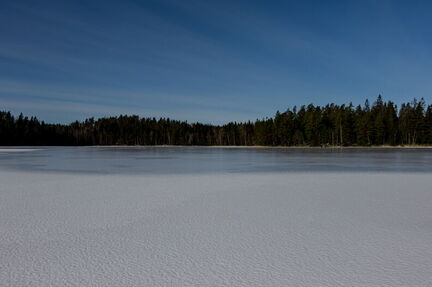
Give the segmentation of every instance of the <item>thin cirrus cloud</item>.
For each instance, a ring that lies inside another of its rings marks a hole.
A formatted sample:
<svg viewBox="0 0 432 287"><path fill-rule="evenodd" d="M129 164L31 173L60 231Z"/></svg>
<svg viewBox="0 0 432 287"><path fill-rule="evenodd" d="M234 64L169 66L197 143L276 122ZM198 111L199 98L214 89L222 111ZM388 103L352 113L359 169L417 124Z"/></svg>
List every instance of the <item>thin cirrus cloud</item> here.
<svg viewBox="0 0 432 287"><path fill-rule="evenodd" d="M12 81L0 81L0 93L4 95L2 99L2 104L12 110L18 109L23 112L40 117L43 113L59 115L63 113L67 115L61 122L66 123L87 117L100 117L124 114L136 114L146 117L166 117L175 118L180 120L199 121L206 123L223 123L217 115L222 114L224 118L235 122L240 116L242 120L248 120L247 115L250 107L234 100L219 102L214 94L209 100L198 97L178 94L157 94L159 101L155 103L143 103L139 101L147 95L143 92L74 86L44 85ZM181 112L174 112L168 108L173 107L181 108ZM229 113L236 110L236 118ZM50 114L48 120L56 120ZM207 116L204 122L200 116Z"/></svg>
<svg viewBox="0 0 432 287"><path fill-rule="evenodd" d="M248 114L236 111L235 118L229 109L222 110L216 109L201 109L188 106L180 110L173 113L164 109L138 107L132 104L120 106L116 106L108 104L88 102L84 104L72 101L50 100L35 98L31 102L21 101L17 101L7 98L3 100L3 104L13 110L18 108L27 114L31 114L37 116L42 113L46 115L45 121L50 122L59 122L57 117L62 117L62 122L67 123L74 122L78 116L83 116L83 118L98 117L106 117L124 115L139 115L151 118L154 117L161 117L187 121L192 122L212 123L221 124L225 123L219 120L221 115L228 121L237 121L240 116L241 121L246 121ZM202 118L211 119L207 121L202 121Z"/></svg>
<svg viewBox="0 0 432 287"><path fill-rule="evenodd" d="M0 32L2 39L0 46L0 109L7 109L15 113L24 112L54 122L66 122L87 117L137 113L141 116L167 116L184 120L218 123L249 120L273 115L276 110L283 110L291 106L311 103L322 104L329 102L358 104L381 93L385 98L399 103L417 97L430 98L432 88L427 76L431 74L431 44L427 37L427 24L431 24L426 12L430 5L426 2L409 5L403 2L365 1L328 2L242 1L162 1L97 1L87 2L45 1L41 2L21 1L1 1L0 6Z"/></svg>

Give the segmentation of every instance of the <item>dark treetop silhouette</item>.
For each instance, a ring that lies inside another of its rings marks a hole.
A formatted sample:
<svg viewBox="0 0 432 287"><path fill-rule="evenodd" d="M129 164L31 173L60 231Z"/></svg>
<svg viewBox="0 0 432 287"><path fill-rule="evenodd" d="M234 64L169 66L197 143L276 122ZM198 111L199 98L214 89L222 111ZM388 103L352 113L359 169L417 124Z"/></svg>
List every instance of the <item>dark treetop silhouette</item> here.
<svg viewBox="0 0 432 287"><path fill-rule="evenodd" d="M29 118L22 115L16 118L9 112L0 112L0 145L238 145L242 146L257 145L280 146L312 146L335 145L347 146L354 145L421 145L432 144L432 105L426 106L425 101L415 99L410 103L402 104L399 110L392 101L384 102L380 95L371 107L367 99L363 106L329 104L323 107L311 105L286 110L282 113L278 111L274 117L243 123L233 122L220 126L196 123L190 123L168 119L142 118L135 115L95 119L89 118L82 122L77 121L68 125L43 123L34 117Z"/></svg>

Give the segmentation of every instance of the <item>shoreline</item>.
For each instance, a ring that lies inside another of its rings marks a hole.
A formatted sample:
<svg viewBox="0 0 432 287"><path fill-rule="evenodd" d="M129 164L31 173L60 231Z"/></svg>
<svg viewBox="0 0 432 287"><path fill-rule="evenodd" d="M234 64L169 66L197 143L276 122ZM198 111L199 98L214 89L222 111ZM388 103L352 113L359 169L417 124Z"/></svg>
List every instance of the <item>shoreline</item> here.
<svg viewBox="0 0 432 287"><path fill-rule="evenodd" d="M20 149L27 150L34 150L31 148L35 148L39 149L41 148L56 147L87 147L102 148L106 147L115 148L126 148L124 147L133 148L156 147L163 148L177 148L191 147L200 148L221 148L244 149L302 149L432 149L432 145L401 145L391 146L387 145L377 146L268 146L258 145L246 146L214 145L64 145L60 146L48 145L33 145L23 146L18 145L14 146L0 146L0 150L4 151L9 150L11 151Z"/></svg>

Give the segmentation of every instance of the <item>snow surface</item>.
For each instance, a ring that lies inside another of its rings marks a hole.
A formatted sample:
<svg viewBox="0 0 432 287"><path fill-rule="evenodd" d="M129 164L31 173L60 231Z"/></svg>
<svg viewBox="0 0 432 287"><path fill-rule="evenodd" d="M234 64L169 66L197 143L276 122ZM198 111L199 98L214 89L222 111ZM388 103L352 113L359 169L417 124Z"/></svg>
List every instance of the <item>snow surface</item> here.
<svg viewBox="0 0 432 287"><path fill-rule="evenodd" d="M432 286L432 177L426 173L265 173L186 175L94 175L0 171L0 286Z"/></svg>
<svg viewBox="0 0 432 287"><path fill-rule="evenodd" d="M38 149L22 148L0 148L0 152L30 152L40 150Z"/></svg>

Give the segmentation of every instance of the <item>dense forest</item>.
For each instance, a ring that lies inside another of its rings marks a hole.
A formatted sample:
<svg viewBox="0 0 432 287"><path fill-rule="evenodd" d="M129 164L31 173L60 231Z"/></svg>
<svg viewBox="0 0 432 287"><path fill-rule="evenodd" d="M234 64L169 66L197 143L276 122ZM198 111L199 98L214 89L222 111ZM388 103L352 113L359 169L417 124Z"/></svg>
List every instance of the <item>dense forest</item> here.
<svg viewBox="0 0 432 287"><path fill-rule="evenodd" d="M392 101L384 102L380 95L371 106L367 99L363 106L329 104L323 107L312 105L297 107L276 113L274 117L249 122L239 123L233 122L220 126L179 121L169 119L141 118L135 115L95 119L89 118L82 122L77 121L67 125L45 123L34 117L29 118L22 115L15 117L9 112L0 112L0 145L257 145L280 146L359 146L382 145L421 145L432 144L432 105L426 106L424 99L402 104L399 109Z"/></svg>

